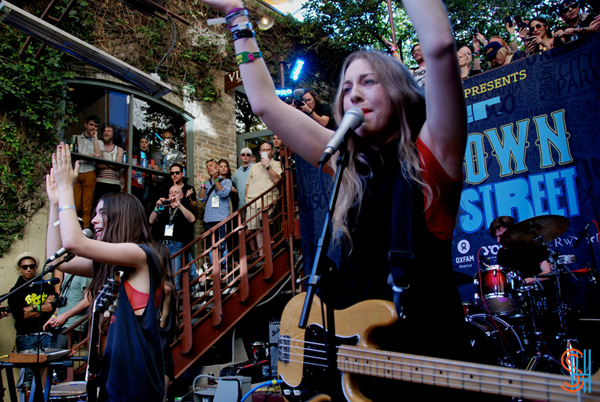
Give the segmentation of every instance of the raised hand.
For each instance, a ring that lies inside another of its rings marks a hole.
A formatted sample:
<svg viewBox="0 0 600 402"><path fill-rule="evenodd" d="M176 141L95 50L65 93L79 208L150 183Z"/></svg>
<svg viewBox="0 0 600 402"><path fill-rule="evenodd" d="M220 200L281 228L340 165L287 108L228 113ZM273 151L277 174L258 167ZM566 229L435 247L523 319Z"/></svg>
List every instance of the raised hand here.
<svg viewBox="0 0 600 402"><path fill-rule="evenodd" d="M223 12L224 14L228 14L232 10L236 8L245 8L244 3L239 0L201 0L202 3L206 4L212 8L219 11Z"/></svg>
<svg viewBox="0 0 600 402"><path fill-rule="evenodd" d="M79 167L79 163L75 162L75 169L73 169L71 162L71 155L69 147L62 142L57 147L56 153L52 155L52 168L54 175L54 180L59 190L68 186L72 187L75 183L78 177Z"/></svg>
<svg viewBox="0 0 600 402"><path fill-rule="evenodd" d="M59 201L58 188L55 181L54 176L53 169L51 169L49 174L46 175L46 189L49 202L53 206L58 206Z"/></svg>

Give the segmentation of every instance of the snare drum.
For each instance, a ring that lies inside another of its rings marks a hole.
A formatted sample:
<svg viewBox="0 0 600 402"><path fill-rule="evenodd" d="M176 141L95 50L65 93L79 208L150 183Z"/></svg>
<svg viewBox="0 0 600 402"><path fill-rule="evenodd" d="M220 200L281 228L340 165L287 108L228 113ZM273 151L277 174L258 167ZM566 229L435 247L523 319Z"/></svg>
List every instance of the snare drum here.
<svg viewBox="0 0 600 402"><path fill-rule="evenodd" d="M513 328L508 323L497 317L491 316L484 314L475 314L467 318L468 326L467 333L470 346L473 350L473 356L479 360L478 363L502 366L516 368L523 368L526 360L523 345L519 337Z"/></svg>
<svg viewBox="0 0 600 402"><path fill-rule="evenodd" d="M481 271L481 281L475 280L478 292L475 296L483 311L489 310L491 313L503 315L512 313L520 309L521 303L518 290L522 284L522 279L519 273L515 271L511 271L497 265L493 265ZM480 276L476 274L476 279Z"/></svg>
<svg viewBox="0 0 600 402"><path fill-rule="evenodd" d="M68 382L60 383L51 387L49 400L54 401L70 401L68 402L87 401L86 385L86 381L74 381L72 382Z"/></svg>

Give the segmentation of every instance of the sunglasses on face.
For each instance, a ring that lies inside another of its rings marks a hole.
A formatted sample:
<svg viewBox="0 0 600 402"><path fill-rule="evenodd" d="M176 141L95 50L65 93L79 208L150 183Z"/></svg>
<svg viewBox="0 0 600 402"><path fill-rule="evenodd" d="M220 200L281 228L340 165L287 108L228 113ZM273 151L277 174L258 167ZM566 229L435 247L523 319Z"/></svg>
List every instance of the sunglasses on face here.
<svg viewBox="0 0 600 402"><path fill-rule="evenodd" d="M570 11L570 10L578 8L580 6L576 3L572 3L568 5L565 5L559 10L563 13Z"/></svg>
<svg viewBox="0 0 600 402"><path fill-rule="evenodd" d="M539 23L537 24L536 24L532 26L531 25L531 29L536 29L538 30L542 28L543 26L543 24Z"/></svg>
<svg viewBox="0 0 600 402"><path fill-rule="evenodd" d="M174 171L170 172L170 175L177 175L183 173L180 171Z"/></svg>
<svg viewBox="0 0 600 402"><path fill-rule="evenodd" d="M252 155L250 154L244 153L240 155L244 157L245 156L249 157Z"/></svg>
<svg viewBox="0 0 600 402"><path fill-rule="evenodd" d="M20 268L24 270L34 270L36 269L36 265L34 264L30 264L32 265L21 265Z"/></svg>

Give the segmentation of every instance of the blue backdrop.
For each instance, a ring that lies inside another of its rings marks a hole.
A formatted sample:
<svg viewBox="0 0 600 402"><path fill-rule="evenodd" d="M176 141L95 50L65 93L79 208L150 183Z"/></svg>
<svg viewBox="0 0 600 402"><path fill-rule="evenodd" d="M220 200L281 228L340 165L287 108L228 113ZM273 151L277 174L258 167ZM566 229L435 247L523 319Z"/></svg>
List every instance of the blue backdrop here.
<svg viewBox="0 0 600 402"><path fill-rule="evenodd" d="M572 269L591 267L591 255L588 242L584 240L575 250L573 243L587 223L598 218L600 190L600 37L597 33L594 37L515 62L472 78L465 82L464 89L469 125L469 134L464 163L464 183L453 243L453 258L455 270L470 275L476 274L478 267L478 254L488 256L493 263L499 246L487 231L494 218L503 215L513 216L516 222L541 215L557 215L569 218L570 228L561 236L552 242L551 247L560 253L577 256L577 263L568 266ZM567 296L573 305L583 310L597 310L597 294L584 277L579 282L566 278L565 283ZM589 229L593 235L592 244L596 259L598 259L598 238L596 226L592 224ZM461 286L462 300L472 300L475 286Z"/></svg>

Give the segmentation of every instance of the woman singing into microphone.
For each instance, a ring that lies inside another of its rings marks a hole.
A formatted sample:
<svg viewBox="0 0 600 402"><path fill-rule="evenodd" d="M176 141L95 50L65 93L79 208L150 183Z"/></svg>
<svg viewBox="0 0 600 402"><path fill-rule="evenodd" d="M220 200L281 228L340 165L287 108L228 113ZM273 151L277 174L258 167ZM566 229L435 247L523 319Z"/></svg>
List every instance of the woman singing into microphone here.
<svg viewBox="0 0 600 402"><path fill-rule="evenodd" d="M78 162L72 167L70 149L61 142L52 158L52 170L45 180L50 207L47 241L47 256L62 247L78 257L60 266L61 271L93 278L90 288L91 297L96 297L108 277L114 277L116 272L123 271L119 291L119 303L110 322L106 345L102 359L102 370L99 376L104 384L99 400L122 401L164 401L164 374L159 325L155 303L160 303L162 297L161 272L160 264L152 245L150 231L144 210L139 200L132 195L123 193L105 195L98 201L95 217L91 220L97 240L88 239L82 234L74 206L73 185L78 175L79 166ZM60 219L59 226L53 224Z"/></svg>
<svg viewBox="0 0 600 402"><path fill-rule="evenodd" d="M452 275L451 240L461 192L463 159L467 135L466 112L454 39L446 11L440 0L403 0L404 5L416 30L427 66L427 83L425 92L417 85L410 72L396 59L376 51L361 51L351 54L343 64L334 109L337 123L351 108L360 108L364 113L364 121L347 142L350 157L333 218L333 238L342 244L342 256L336 281L337 308L345 308L366 299L393 299L393 289L388 283L392 266L388 258L391 249L390 238L403 230L407 231L404 237L410 239L408 251L414 255L412 276L404 310L407 316L393 329L393 335L379 338L381 348L464 360L467 341L462 337L461 328L465 325L459 294ZM249 100L254 111L270 129L301 156L315 166L333 133L300 111L289 107L277 98L271 77L257 45L242 0L202 0L227 15L227 24L231 27L235 50ZM403 201L394 196L396 185L415 194L407 215L412 221L411 229L391 224L395 204ZM391 392L389 385L371 385L368 396L374 400L389 400ZM324 168L329 174L336 170L335 155ZM439 328L445 328L444 335L440 335Z"/></svg>

